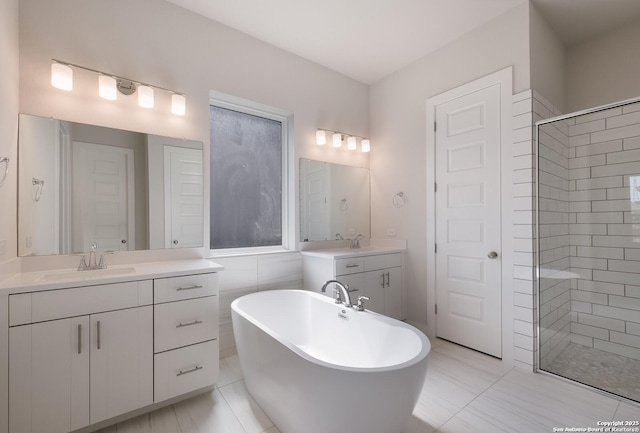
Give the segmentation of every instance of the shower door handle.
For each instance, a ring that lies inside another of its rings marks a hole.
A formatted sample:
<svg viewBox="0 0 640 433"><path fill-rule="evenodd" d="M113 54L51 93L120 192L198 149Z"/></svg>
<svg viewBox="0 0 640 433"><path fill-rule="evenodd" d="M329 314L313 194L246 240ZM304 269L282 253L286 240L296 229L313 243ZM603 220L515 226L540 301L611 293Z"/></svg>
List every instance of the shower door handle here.
<svg viewBox="0 0 640 433"><path fill-rule="evenodd" d="M487 257L491 259L495 259L498 255L497 252L493 251L492 251L487 254Z"/></svg>

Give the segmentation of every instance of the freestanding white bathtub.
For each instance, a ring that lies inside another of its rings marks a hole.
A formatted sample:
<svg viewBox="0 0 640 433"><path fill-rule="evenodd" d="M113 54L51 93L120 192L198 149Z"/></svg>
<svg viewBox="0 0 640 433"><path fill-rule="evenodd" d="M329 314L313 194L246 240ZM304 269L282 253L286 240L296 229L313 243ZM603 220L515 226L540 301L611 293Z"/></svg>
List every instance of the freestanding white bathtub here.
<svg viewBox="0 0 640 433"><path fill-rule="evenodd" d="M247 387L250 393L282 433L401 433L416 404L425 379L430 342L424 334L408 324L368 311L361 312L335 304L331 298L314 292L298 290L277 290L250 294L232 302L232 318L237 348Z"/></svg>

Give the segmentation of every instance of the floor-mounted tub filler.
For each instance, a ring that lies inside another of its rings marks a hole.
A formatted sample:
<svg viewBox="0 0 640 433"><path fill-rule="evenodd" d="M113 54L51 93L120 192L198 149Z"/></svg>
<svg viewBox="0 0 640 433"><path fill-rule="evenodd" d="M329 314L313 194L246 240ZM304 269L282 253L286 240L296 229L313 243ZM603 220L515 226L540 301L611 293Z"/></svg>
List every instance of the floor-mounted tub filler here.
<svg viewBox="0 0 640 433"><path fill-rule="evenodd" d="M282 433L401 433L411 415L424 383L430 346L428 338L420 331L408 324L373 312L356 310L334 302L331 298L314 292L299 290L275 290L243 296L232 303L232 319L238 353L249 392Z"/></svg>

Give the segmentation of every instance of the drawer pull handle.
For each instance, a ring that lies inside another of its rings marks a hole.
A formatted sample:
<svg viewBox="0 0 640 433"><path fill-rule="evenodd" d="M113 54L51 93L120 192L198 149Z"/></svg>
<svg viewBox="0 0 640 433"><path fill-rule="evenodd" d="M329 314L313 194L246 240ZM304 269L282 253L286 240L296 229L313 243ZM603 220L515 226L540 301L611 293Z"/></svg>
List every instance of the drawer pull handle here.
<svg viewBox="0 0 640 433"><path fill-rule="evenodd" d="M81 354L82 352L81 335L82 329L82 325L78 323L77 328L78 350L78 354Z"/></svg>
<svg viewBox="0 0 640 433"><path fill-rule="evenodd" d="M194 320L196 321L185 323L180 323L175 327L178 328L185 327L200 324L204 323L203 322L202 320Z"/></svg>
<svg viewBox="0 0 640 433"><path fill-rule="evenodd" d="M97 321L97 350L100 350L101 348L101 325L100 321Z"/></svg>
<svg viewBox="0 0 640 433"><path fill-rule="evenodd" d="M194 372L199 370L203 369L203 366L199 365L197 365L193 368L188 370L179 370L179 372L175 375L178 376L179 376Z"/></svg>
<svg viewBox="0 0 640 433"><path fill-rule="evenodd" d="M356 268L360 266L357 264L349 264L351 265L346 265L346 268Z"/></svg>
<svg viewBox="0 0 640 433"><path fill-rule="evenodd" d="M190 290L194 289L198 289L204 287L201 285L192 285L194 286L180 287L175 290L177 291Z"/></svg>

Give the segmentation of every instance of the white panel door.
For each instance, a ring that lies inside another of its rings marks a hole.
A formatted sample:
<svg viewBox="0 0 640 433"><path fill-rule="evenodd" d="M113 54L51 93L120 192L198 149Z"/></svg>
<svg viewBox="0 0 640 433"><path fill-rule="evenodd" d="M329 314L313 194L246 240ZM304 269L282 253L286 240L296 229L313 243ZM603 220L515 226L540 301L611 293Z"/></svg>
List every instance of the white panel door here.
<svg viewBox="0 0 640 433"><path fill-rule="evenodd" d="M328 172L329 168L327 163L324 162L302 159L301 178L303 182L301 197L301 210L302 208L301 223L303 228L302 239L312 241L333 239L332 235L329 231L328 194L329 190L329 176Z"/></svg>
<svg viewBox="0 0 640 433"><path fill-rule="evenodd" d="M92 424L153 403L153 306L140 307L97 314L91 316L90 396L90 420Z"/></svg>
<svg viewBox="0 0 640 433"><path fill-rule="evenodd" d="M203 245L203 158L202 150L169 146L164 146L165 184L165 248L199 247Z"/></svg>
<svg viewBox="0 0 640 433"><path fill-rule="evenodd" d="M75 318L58 320L11 328L9 332L10 344L9 350L10 362L9 385L9 431L13 433L64 433L89 425L89 316L81 316Z"/></svg>
<svg viewBox="0 0 640 433"><path fill-rule="evenodd" d="M437 336L497 357L501 358L501 264L499 248L501 244L500 209L500 85L494 85L435 106L436 130L435 137L436 223L436 271Z"/></svg>
<svg viewBox="0 0 640 433"><path fill-rule="evenodd" d="M73 142L73 243L75 252L86 251L95 241L100 251L123 251L135 249L134 153L132 149L88 143Z"/></svg>

